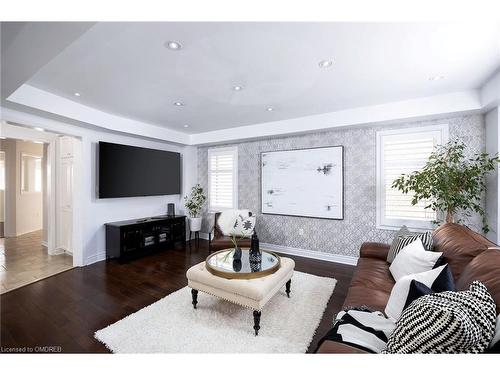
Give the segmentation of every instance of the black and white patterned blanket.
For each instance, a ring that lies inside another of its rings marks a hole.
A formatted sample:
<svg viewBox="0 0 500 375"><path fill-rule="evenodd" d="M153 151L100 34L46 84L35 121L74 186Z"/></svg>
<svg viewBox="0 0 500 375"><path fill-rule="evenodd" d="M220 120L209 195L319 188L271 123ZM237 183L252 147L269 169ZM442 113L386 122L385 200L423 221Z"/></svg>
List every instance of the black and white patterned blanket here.
<svg viewBox="0 0 500 375"><path fill-rule="evenodd" d="M389 319L380 311L373 311L365 307L356 307L339 312L334 322L334 326L320 341L318 347L326 340L333 341L345 344L373 353L379 353L385 350L388 340L395 328L395 323Z"/></svg>

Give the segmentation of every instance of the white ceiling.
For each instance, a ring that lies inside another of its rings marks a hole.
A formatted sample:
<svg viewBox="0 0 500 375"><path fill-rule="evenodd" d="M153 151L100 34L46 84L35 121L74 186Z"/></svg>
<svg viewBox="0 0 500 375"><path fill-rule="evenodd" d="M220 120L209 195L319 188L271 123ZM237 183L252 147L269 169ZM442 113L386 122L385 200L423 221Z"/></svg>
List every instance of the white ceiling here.
<svg viewBox="0 0 500 375"><path fill-rule="evenodd" d="M28 81L29 85L109 113L183 132L197 133L337 111L351 108L443 94L479 88L500 66L500 33L498 23L462 24L272 23L97 23L56 56ZM163 44L169 40L179 41L184 46L180 51L170 51ZM320 69L317 64L324 59L334 59L332 68ZM443 80L429 81L429 77L443 75ZM233 85L242 85L244 89L237 92L232 90ZM176 101L186 103L183 107L173 106ZM266 110L270 105L275 109L271 113ZM74 92L82 93L76 98Z"/></svg>

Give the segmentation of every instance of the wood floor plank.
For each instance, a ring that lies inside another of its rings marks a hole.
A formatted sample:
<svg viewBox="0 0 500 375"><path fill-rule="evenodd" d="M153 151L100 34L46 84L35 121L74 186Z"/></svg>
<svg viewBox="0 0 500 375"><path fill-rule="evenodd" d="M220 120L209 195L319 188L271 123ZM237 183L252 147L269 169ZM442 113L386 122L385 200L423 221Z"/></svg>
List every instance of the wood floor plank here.
<svg viewBox="0 0 500 375"><path fill-rule="evenodd" d="M187 246L186 249L179 247L125 263L114 261L102 261L86 267L75 268L15 290L0 295L0 345L4 348L46 346L59 346L62 353L109 353L106 347L94 339L94 332L125 317L188 285L185 275L188 268L204 260L208 254L208 242L201 239L199 248ZM340 310L353 274L354 267L346 265L299 257L292 257L296 263L296 270L326 277L334 277L338 282L308 351L315 349L319 340L331 327L334 314Z"/></svg>

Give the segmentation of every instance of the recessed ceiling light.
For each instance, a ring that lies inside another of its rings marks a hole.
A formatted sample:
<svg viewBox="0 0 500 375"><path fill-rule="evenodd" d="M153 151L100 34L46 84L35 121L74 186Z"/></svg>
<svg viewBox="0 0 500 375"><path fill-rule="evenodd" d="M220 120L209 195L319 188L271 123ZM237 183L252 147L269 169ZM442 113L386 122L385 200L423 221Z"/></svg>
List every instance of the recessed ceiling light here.
<svg viewBox="0 0 500 375"><path fill-rule="evenodd" d="M443 75L439 75L437 76L433 76L428 78L429 81L436 81L444 79L444 76Z"/></svg>
<svg viewBox="0 0 500 375"><path fill-rule="evenodd" d="M270 112L274 110L274 108L272 107L268 107L266 110Z"/></svg>
<svg viewBox="0 0 500 375"><path fill-rule="evenodd" d="M81 95L79 92L75 92L74 95L78 97L82 96Z"/></svg>
<svg viewBox="0 0 500 375"><path fill-rule="evenodd" d="M43 128L39 127L34 127L34 131L35 130L43 132L45 130Z"/></svg>
<svg viewBox="0 0 500 375"><path fill-rule="evenodd" d="M190 126L186 124L182 126L185 128L188 128Z"/></svg>
<svg viewBox="0 0 500 375"><path fill-rule="evenodd" d="M184 106L184 103L180 102L174 102L173 104L176 106Z"/></svg>
<svg viewBox="0 0 500 375"><path fill-rule="evenodd" d="M234 85L236 86L233 86L233 90L235 91L239 91L243 89L243 86L238 85Z"/></svg>
<svg viewBox="0 0 500 375"><path fill-rule="evenodd" d="M178 42L174 41L169 41L165 43L165 45L168 49L173 50L178 50L182 49L182 45Z"/></svg>
<svg viewBox="0 0 500 375"><path fill-rule="evenodd" d="M327 68L332 66L333 65L333 61L331 60L324 60L320 61L318 65L319 65L320 68Z"/></svg>

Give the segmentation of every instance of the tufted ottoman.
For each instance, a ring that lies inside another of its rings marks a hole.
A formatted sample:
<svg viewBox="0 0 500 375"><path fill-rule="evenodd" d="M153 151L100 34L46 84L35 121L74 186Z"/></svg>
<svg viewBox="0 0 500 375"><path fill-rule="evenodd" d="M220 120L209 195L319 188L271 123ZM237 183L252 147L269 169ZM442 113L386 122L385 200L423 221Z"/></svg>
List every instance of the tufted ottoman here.
<svg viewBox="0 0 500 375"><path fill-rule="evenodd" d="M261 311L264 306L282 287L286 285L286 292L288 297L290 297L290 291L291 279L294 270L295 262L289 258L281 257L280 268L272 274L258 278L248 280L234 279L228 279L214 275L207 270L204 261L190 268L186 274L188 281L188 285L192 290L192 304L196 310L198 290L241 306L253 309L255 335L257 335L260 328L260 323Z"/></svg>

